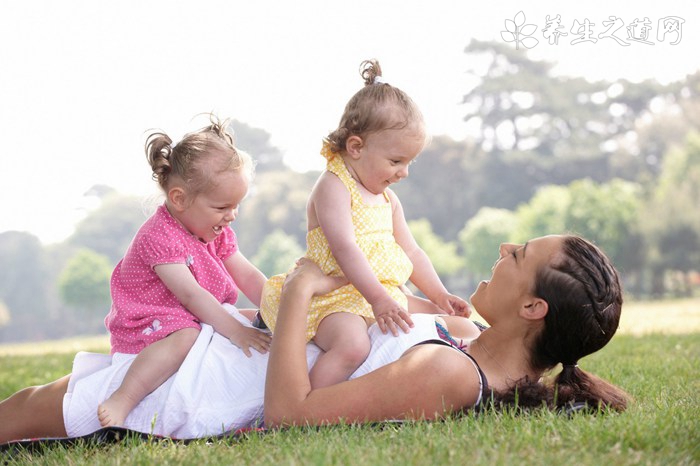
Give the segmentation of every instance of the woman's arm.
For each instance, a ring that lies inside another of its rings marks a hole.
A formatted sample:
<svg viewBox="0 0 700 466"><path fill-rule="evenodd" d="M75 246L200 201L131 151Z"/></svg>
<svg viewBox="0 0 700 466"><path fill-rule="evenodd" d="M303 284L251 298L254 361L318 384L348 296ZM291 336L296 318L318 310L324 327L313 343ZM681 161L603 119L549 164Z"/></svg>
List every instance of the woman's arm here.
<svg viewBox="0 0 700 466"><path fill-rule="evenodd" d="M263 273L256 267L239 251L226 258L224 262L225 268L234 280L236 285L251 302L256 306L260 307L261 296L263 287L267 279Z"/></svg>
<svg viewBox="0 0 700 466"><path fill-rule="evenodd" d="M479 392L478 376L471 365L464 363L464 356L453 349L437 345L421 345L410 350L397 361L356 379L312 391L308 375L305 332L307 310L312 296L326 293L338 286L309 261L303 261L299 267L289 275L283 288L275 336L273 340L268 367L265 394L265 424L269 427L286 425L325 424L349 422L380 421L390 419L428 419L439 418L448 412L475 403Z"/></svg>

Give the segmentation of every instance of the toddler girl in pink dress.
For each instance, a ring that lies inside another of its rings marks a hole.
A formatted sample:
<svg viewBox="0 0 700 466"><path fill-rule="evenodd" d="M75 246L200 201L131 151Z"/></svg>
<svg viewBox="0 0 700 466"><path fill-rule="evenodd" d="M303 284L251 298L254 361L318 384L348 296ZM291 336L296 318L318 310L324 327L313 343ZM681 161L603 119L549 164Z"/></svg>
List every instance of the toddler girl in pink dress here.
<svg viewBox="0 0 700 466"><path fill-rule="evenodd" d="M165 133L155 132L146 141L146 154L153 171L153 177L164 191L166 200L137 232L123 259L118 263L111 277L112 308L104 321L111 334L112 353L138 353L121 386L98 407L98 417L102 426L122 425L131 410L147 395L177 371L198 336L201 322L207 323L250 356L250 347L264 354L269 348L270 336L238 320L223 308L222 303L236 304L239 289L258 307L266 277L238 251L235 234L229 225L236 217L240 203L246 195L253 168L251 157L235 148L232 137L226 130L226 123L212 118L212 125L187 135L176 145Z"/></svg>

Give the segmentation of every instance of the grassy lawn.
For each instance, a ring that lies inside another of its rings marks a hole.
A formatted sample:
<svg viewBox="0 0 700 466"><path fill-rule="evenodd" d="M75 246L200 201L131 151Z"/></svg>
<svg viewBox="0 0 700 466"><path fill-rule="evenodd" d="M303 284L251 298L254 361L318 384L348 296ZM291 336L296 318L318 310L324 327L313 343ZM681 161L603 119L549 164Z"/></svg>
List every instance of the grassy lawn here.
<svg viewBox="0 0 700 466"><path fill-rule="evenodd" d="M376 426L347 426L316 429L294 429L214 442L203 441L185 445L168 442L151 443L133 440L107 446L81 445L69 448L55 447L40 454L26 454L4 459L10 464L260 464L320 465L393 464L419 465L445 464L494 465L531 464L700 465L700 300L652 303L631 303L625 306L620 332L605 349L581 361L581 366L626 389L635 400L624 414L580 415L569 418L547 412L517 416L510 413L489 413L476 417L471 415L442 422ZM0 399L23 387L52 380L70 371L73 354L78 350L106 351L109 342L103 337L27 345L0 345Z"/></svg>

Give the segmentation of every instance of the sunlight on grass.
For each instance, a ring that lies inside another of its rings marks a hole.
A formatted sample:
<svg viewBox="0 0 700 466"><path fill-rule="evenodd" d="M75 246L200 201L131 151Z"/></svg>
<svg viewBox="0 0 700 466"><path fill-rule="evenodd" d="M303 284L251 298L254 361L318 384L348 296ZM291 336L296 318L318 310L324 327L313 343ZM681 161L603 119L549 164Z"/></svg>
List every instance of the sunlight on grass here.
<svg viewBox="0 0 700 466"><path fill-rule="evenodd" d="M628 302L624 303L618 334L643 335L652 333L679 334L700 333L700 298L691 299L636 302Z"/></svg>
<svg viewBox="0 0 700 466"><path fill-rule="evenodd" d="M0 356L34 355L47 354L74 353L80 351L103 352L108 353L110 348L109 339L109 335L102 335L98 336L85 336L75 337L67 339L38 342L17 343L9 344L0 344Z"/></svg>
<svg viewBox="0 0 700 466"><path fill-rule="evenodd" d="M626 301L623 305L620 326L617 333L639 336L653 333L670 334L681 334L700 333L700 298L683 299L656 301ZM475 311L470 318L481 322L486 323Z"/></svg>

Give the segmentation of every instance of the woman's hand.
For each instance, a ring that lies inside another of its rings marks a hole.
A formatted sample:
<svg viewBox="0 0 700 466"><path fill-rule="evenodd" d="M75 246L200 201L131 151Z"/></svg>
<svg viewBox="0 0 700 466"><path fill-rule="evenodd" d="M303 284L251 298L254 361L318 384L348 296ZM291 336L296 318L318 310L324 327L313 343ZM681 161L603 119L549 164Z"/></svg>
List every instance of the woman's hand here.
<svg viewBox="0 0 700 466"><path fill-rule="evenodd" d="M286 276L282 292L288 291L295 289L309 293L313 296L323 295L335 290L349 283L345 277L337 277L326 275L316 263L309 259L305 258L301 258L296 261L295 268Z"/></svg>

